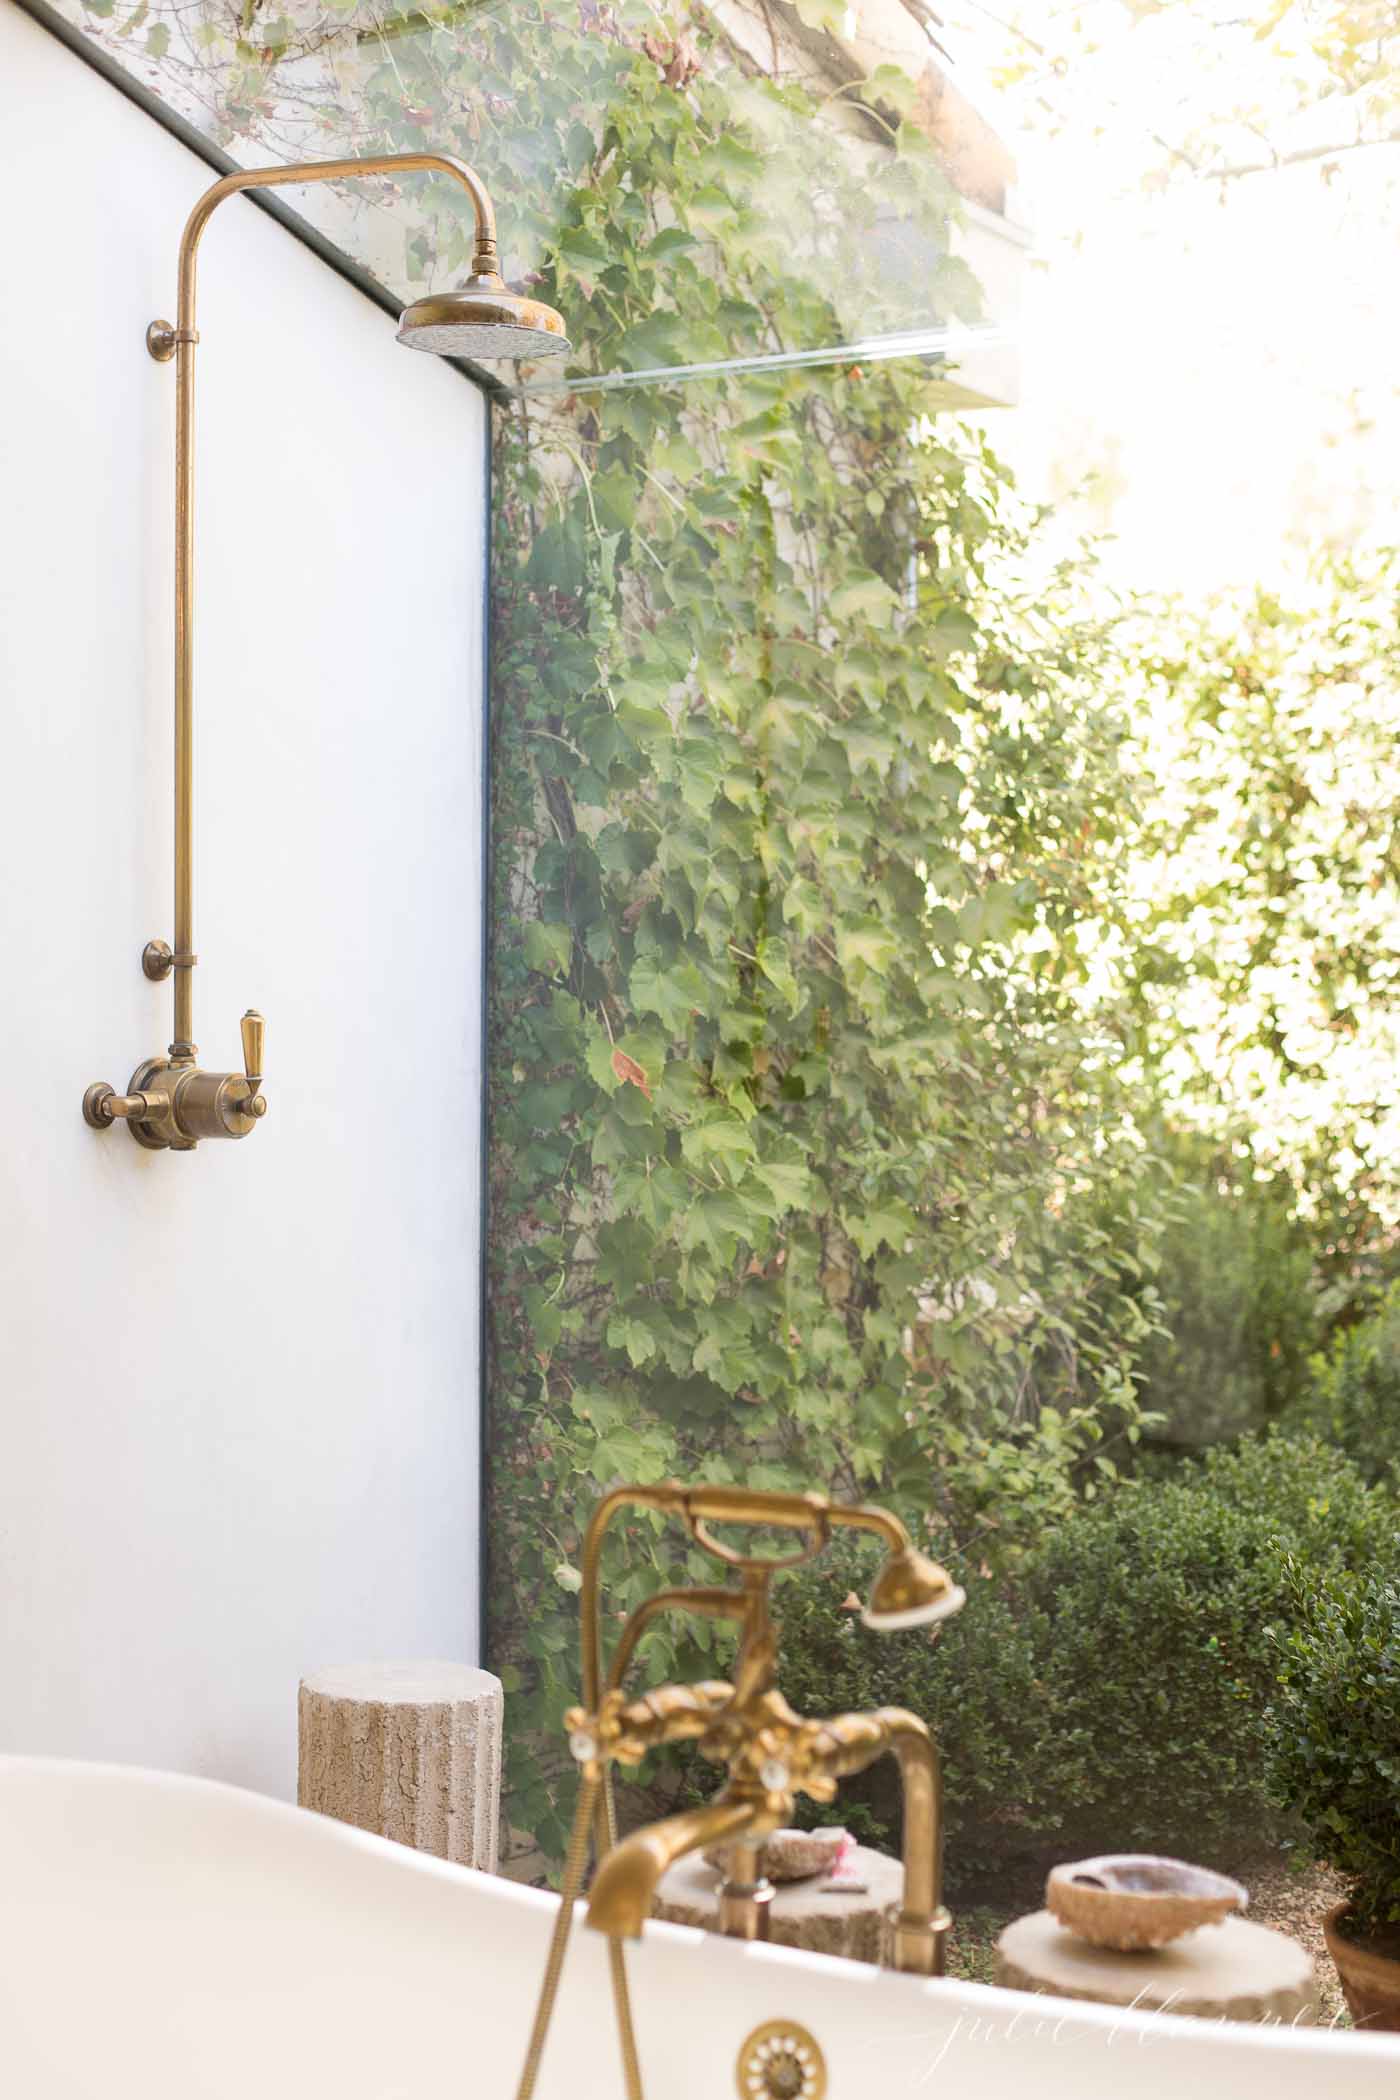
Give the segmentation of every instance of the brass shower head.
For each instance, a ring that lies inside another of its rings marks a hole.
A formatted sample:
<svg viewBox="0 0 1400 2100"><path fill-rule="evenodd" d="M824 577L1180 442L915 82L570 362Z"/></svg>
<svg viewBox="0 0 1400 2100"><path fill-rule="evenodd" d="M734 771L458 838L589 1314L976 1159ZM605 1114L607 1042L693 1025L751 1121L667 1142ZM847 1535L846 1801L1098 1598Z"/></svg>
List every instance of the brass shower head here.
<svg viewBox="0 0 1400 2100"><path fill-rule="evenodd" d="M889 1554L879 1572L862 1615L864 1624L876 1631L895 1631L933 1623L955 1615L967 1599L946 1569L909 1545Z"/></svg>
<svg viewBox="0 0 1400 2100"><path fill-rule="evenodd" d="M403 310L397 341L409 347L442 355L488 360L503 358L535 358L567 353L570 348L561 316L546 304L512 293L494 269L481 270L479 257L477 271L455 289L429 294Z"/></svg>

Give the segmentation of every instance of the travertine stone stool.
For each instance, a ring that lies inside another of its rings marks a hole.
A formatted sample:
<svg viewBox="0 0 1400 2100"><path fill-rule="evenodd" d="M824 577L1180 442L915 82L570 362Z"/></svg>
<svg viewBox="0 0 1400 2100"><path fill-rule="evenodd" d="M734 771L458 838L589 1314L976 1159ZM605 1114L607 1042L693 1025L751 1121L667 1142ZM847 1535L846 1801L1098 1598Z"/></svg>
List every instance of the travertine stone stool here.
<svg viewBox="0 0 1400 2100"><path fill-rule="evenodd" d="M300 1805L452 1861L494 1873L497 1866L503 1712L503 1686L493 1674L463 1664L432 1662L345 1665L321 1670L302 1681L299 1692L298 1800Z"/></svg>
<svg viewBox="0 0 1400 2100"><path fill-rule="evenodd" d="M882 1915L902 1898L903 1872L901 1862L877 1851L858 1846L849 1857L848 1869L868 1884L866 1893L821 1894L821 1878L778 1885L769 1908L771 1941L876 1964L881 1960ZM722 1875L697 1855L683 1858L661 1878L653 1913L660 1920L717 1930L717 1903Z"/></svg>
<svg viewBox="0 0 1400 2100"><path fill-rule="evenodd" d="M1123 1952L1096 1947L1065 1930L1047 1910L1019 1917L1003 1931L997 1943L994 1981L1004 1986L1156 2012L1240 2021L1302 2026L1314 2022L1318 2004L1313 1964L1306 1950L1288 1936L1237 1917L1192 1931L1158 1949Z"/></svg>

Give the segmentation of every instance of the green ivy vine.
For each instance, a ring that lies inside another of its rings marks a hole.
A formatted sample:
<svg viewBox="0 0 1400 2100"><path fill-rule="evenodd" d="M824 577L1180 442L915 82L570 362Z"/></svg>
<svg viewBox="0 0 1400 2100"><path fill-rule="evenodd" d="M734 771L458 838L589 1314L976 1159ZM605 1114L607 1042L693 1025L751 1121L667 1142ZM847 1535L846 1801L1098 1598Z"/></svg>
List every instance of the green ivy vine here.
<svg viewBox="0 0 1400 2100"><path fill-rule="evenodd" d="M1109 649L1066 574L1030 586L1032 544L1005 477L973 431L938 420L938 375L919 365L835 366L798 376L751 373L698 383L532 397L500 422L495 580L490 1511L493 1653L512 1699L512 1819L552 1853L569 1807L556 1752L561 1711L576 1696L574 1558L586 1510L610 1482L679 1474L887 1495L977 1568L994 1569L1113 1465L1114 1439L1137 1434L1134 1356L1150 1324L1155 1168L1117 1074L1128 1024L1115 987L1080 964L1075 929L1114 921L1137 797L1121 719L1100 683ZM805 260L751 238L767 102L791 112L801 90L727 75L691 19L698 74L680 91L646 50L614 45L610 102L537 288L562 307L586 368L602 372L837 337L840 320ZM607 1577L619 1611L697 1560L642 1518L619 1531ZM702 1664L705 1637L655 1635L649 1654L658 1673ZM943 179L896 136L894 162L929 169L924 208L947 216Z"/></svg>

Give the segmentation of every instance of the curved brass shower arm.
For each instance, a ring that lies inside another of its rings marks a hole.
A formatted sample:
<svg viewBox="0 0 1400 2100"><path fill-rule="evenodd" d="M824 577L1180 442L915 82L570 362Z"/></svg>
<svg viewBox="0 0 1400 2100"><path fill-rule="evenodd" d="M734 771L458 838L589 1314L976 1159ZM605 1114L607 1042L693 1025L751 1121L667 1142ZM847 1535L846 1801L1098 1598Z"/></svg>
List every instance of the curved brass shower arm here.
<svg viewBox="0 0 1400 2100"><path fill-rule="evenodd" d="M909 1548L911 1541L906 1527L888 1511L873 1505L854 1504L850 1505L833 1505L829 1519L835 1526L869 1531L879 1537L890 1552L902 1552Z"/></svg>
<svg viewBox="0 0 1400 2100"><path fill-rule="evenodd" d="M212 185L196 203L187 220L180 243L178 331L194 331L197 251L205 226L220 202L247 189L350 179L387 173L436 172L454 177L471 196L475 217L474 271L494 271L497 267L496 221L493 203L483 182L470 166L452 156L426 152L235 170Z"/></svg>

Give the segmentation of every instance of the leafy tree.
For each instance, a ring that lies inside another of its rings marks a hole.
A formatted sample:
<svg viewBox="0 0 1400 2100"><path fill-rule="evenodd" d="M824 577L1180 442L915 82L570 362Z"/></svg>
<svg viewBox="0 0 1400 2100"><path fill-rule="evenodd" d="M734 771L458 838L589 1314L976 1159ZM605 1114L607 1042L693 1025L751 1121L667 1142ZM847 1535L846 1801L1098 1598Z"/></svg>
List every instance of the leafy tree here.
<svg viewBox="0 0 1400 2100"><path fill-rule="evenodd" d="M1232 1144L1247 1131L1251 1171L1285 1174L1338 1251L1337 1271L1394 1222L1400 1178L1400 1117L1392 1078L1400 1052L1394 998L1400 967L1394 936L1400 883L1395 746L1400 722L1400 610L1392 552L1379 548L1318 557L1283 596L1266 591L1222 597L1205 619L1189 620L1179 605L1158 606L1128 650L1144 676L1137 714L1158 786L1135 875L1133 959L1153 1088L1171 1111Z"/></svg>
<svg viewBox="0 0 1400 2100"><path fill-rule="evenodd" d="M1330 1348L1314 1357L1312 1385L1295 1402L1288 1421L1326 1437L1347 1452L1367 1479L1400 1481L1400 1286L1392 1285L1369 1315L1333 1336Z"/></svg>
<svg viewBox="0 0 1400 2100"><path fill-rule="evenodd" d="M1144 0L1100 0L1098 5L1050 10L1029 0L989 8L976 0L948 9L952 25L991 46L998 83L1016 94L1030 121L1081 136L1113 135L1125 143L1135 129L1139 176L1147 182L1231 184L1306 163L1329 175L1350 154L1400 145L1400 11L1392 0Z"/></svg>
<svg viewBox="0 0 1400 2100"><path fill-rule="evenodd" d="M1152 1441L1190 1447L1241 1436L1296 1407L1311 1387L1310 1358L1321 1342L1325 1315L1313 1232L1298 1214L1296 1190L1285 1174L1260 1177L1248 1144L1217 1143L1185 1128L1159 1138L1158 1149L1171 1174L1174 1196L1166 1228L1157 1244L1154 1280L1164 1311L1161 1331L1149 1338L1137 1366L1145 1405L1162 1419Z"/></svg>

